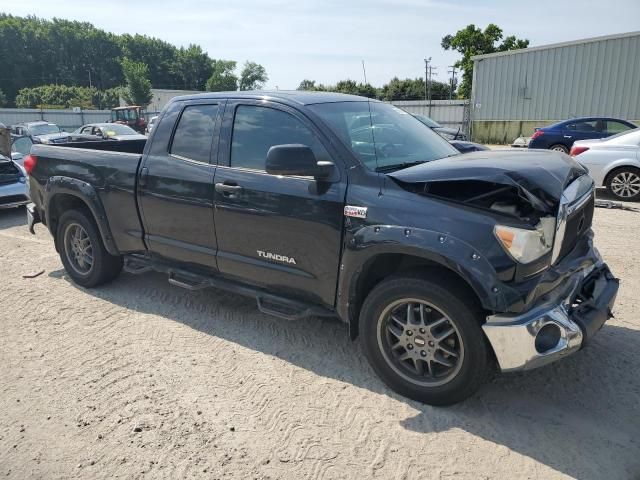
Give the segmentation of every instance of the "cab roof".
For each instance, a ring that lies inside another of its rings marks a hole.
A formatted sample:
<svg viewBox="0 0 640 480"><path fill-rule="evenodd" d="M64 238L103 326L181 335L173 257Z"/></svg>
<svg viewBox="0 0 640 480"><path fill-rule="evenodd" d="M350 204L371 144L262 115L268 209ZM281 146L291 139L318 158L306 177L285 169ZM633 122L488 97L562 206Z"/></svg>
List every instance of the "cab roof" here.
<svg viewBox="0 0 640 480"><path fill-rule="evenodd" d="M207 92L207 93L174 97L171 101L181 101L190 100L223 98L271 100L278 101L285 103L294 103L300 105L307 105L323 103L348 102L353 102L378 101L373 99L369 99L365 97L354 95L331 92L301 91L294 90L290 91L282 90L272 91L258 90L252 91Z"/></svg>

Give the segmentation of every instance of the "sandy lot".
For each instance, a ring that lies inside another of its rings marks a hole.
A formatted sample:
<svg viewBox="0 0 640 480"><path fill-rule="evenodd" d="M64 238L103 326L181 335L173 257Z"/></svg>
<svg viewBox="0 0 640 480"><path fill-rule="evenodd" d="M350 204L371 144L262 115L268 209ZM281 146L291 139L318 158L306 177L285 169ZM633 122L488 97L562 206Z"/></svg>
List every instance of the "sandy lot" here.
<svg viewBox="0 0 640 480"><path fill-rule="evenodd" d="M622 283L614 319L607 324L589 347L564 361L528 373L497 377L472 399L451 408L434 408L404 399L388 390L373 374L356 345L349 342L346 326L335 321L314 319L290 323L260 314L251 300L210 290L194 293L170 286L162 275L122 276L112 284L89 292L68 281L48 233L41 225L33 237L24 228L24 212L0 212L0 476L8 478L169 478L316 479L350 478L409 479L557 479L640 479L640 257L640 213L597 209L595 223L598 246ZM43 268L46 273L34 279L22 279L23 274Z"/></svg>

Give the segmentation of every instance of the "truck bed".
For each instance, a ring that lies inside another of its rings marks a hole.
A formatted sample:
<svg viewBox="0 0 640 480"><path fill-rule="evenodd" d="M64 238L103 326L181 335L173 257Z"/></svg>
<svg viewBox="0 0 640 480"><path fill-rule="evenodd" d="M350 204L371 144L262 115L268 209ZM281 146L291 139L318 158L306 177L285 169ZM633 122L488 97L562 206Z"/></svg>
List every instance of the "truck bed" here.
<svg viewBox="0 0 640 480"><path fill-rule="evenodd" d="M136 195L136 182L138 170L142 158L141 151L145 142L137 141L128 142L112 141L91 141L56 145L33 145L31 155L37 157L37 166L31 176L31 197L42 215L50 200L47 189L47 183L59 179L70 180L76 183L75 188L86 189L89 202L94 190L101 203L117 249L121 251L141 251L145 249L143 241L143 230L138 213Z"/></svg>

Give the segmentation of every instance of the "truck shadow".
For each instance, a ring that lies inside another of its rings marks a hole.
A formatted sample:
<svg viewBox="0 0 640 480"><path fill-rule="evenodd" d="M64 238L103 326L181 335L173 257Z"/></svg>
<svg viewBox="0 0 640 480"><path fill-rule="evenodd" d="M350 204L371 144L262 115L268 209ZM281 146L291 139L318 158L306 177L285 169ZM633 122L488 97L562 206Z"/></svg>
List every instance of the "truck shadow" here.
<svg viewBox="0 0 640 480"><path fill-rule="evenodd" d="M6 229L23 225L26 226L27 222L26 211L24 207L18 207L20 208L5 209L7 210L0 209L0 230Z"/></svg>
<svg viewBox="0 0 640 480"><path fill-rule="evenodd" d="M336 320L315 318L291 322L259 314L253 300L209 289L196 292L185 291L167 284L164 275L148 274L139 277L123 274L112 284L84 292L128 309L165 318L196 330L284 360L318 375L339 380L410 405L418 414L399 423L408 430L421 433L463 430L497 445L494 462L514 451L533 459L569 476L584 479L621 478L640 478L640 444L637 437L640 430L640 359L635 353L640 345L640 331L620 326L606 325L588 348L563 361L528 373L497 376L470 400L448 408L435 408L408 400L394 393L381 383L367 364L357 344L349 341L347 326ZM49 274L55 278L68 280L63 269Z"/></svg>

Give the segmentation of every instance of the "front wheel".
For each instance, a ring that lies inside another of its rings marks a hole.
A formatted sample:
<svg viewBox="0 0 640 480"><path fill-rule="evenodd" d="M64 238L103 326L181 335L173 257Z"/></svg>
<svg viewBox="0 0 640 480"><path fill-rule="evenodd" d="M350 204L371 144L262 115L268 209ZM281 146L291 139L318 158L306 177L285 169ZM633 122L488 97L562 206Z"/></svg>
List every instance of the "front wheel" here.
<svg viewBox="0 0 640 480"><path fill-rule="evenodd" d="M454 282L444 281L436 282L426 278L403 277L385 280L371 291L364 303L360 317L360 333L366 355L372 367L385 383L397 392L412 399L433 405L448 405L459 402L473 394L483 383L489 370L489 352L480 324L482 316L469 293Z"/></svg>
<svg viewBox="0 0 640 480"><path fill-rule="evenodd" d="M84 287L90 288L113 280L121 271L123 264L123 257L110 255L105 248L99 231L90 213L84 210L69 210L60 217L57 233L57 243L61 259L65 269L74 282Z"/></svg>

